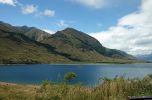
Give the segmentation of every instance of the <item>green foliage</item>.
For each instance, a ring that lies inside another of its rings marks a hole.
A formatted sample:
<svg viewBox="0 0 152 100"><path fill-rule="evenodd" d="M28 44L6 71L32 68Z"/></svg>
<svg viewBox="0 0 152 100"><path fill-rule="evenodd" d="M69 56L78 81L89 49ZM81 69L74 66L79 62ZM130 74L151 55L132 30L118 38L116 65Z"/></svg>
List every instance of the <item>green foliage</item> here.
<svg viewBox="0 0 152 100"><path fill-rule="evenodd" d="M77 76L76 73L72 72L69 72L64 75L64 80L69 81L73 79Z"/></svg>

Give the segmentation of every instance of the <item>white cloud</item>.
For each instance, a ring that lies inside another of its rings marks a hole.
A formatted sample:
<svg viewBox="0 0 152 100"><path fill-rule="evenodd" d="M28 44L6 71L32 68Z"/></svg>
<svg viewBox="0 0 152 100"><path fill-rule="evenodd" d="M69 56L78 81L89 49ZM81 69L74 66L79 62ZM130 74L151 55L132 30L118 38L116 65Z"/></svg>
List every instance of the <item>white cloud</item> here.
<svg viewBox="0 0 152 100"><path fill-rule="evenodd" d="M47 29L43 29L44 31L50 34L54 34L55 32L51 30Z"/></svg>
<svg viewBox="0 0 152 100"><path fill-rule="evenodd" d="M107 1L108 0L67 0L69 1L81 4L85 6L88 6L89 7L98 9L104 7L106 5Z"/></svg>
<svg viewBox="0 0 152 100"><path fill-rule="evenodd" d="M55 11L54 10L46 9L42 12L39 12L38 10L38 6L32 4L28 5L25 5L21 3L16 0L0 0L0 4L5 4L13 6L19 6L21 9L23 14L30 14L35 13L35 16L39 16L38 17L42 16L46 16L51 17L55 16Z"/></svg>
<svg viewBox="0 0 152 100"><path fill-rule="evenodd" d="M53 10L46 9L43 14L46 16L53 17L55 15L55 11Z"/></svg>
<svg viewBox="0 0 152 100"><path fill-rule="evenodd" d="M55 11L54 10L46 9L42 12L38 12L34 15L37 17L41 17L43 16L54 17L55 15Z"/></svg>
<svg viewBox="0 0 152 100"><path fill-rule="evenodd" d="M148 54L152 53L152 17L151 19L152 13L152 0L142 0L142 4L139 10L140 11L134 12L123 17L119 19L117 25L109 28L107 31L103 31L94 33L91 33L92 36L96 38L105 46L111 48L119 49L127 52L131 54L137 55L138 54Z"/></svg>
<svg viewBox="0 0 152 100"><path fill-rule="evenodd" d="M2 4L5 4L13 6L15 6L17 2L17 0L0 0L1 5Z"/></svg>
<svg viewBox="0 0 152 100"><path fill-rule="evenodd" d="M57 26L61 28L64 27L68 27L68 23L67 25L64 20L61 20L57 23L56 24Z"/></svg>
<svg viewBox="0 0 152 100"><path fill-rule="evenodd" d="M22 13L25 14L31 14L36 12L37 10L37 6L31 5L27 5L23 7L22 8Z"/></svg>

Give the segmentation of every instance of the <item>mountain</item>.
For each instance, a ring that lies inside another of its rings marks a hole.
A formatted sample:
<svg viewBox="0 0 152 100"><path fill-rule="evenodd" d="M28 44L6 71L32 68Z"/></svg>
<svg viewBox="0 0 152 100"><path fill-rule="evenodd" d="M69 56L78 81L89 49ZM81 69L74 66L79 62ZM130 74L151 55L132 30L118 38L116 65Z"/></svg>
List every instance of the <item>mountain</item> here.
<svg viewBox="0 0 152 100"><path fill-rule="evenodd" d="M59 31L52 35L37 28L24 26L20 27L13 26L9 24L0 21L0 63L52 63L81 63L100 63L104 62L113 63L125 63L136 62L136 61L133 56L119 50L111 49L109 49L101 45L99 41L98 41L94 38L80 31L76 30L72 28L66 28L65 30Z"/></svg>
<svg viewBox="0 0 152 100"><path fill-rule="evenodd" d="M148 54L146 55L137 55L136 57L141 60L149 61L152 62L152 54Z"/></svg>
<svg viewBox="0 0 152 100"><path fill-rule="evenodd" d="M10 32L16 33L20 33L28 37L33 40L37 41L41 41L46 38L50 36L50 34L41 30L34 27L26 27L28 26L16 27L11 25L3 22L1 20L0 22L0 29Z"/></svg>
<svg viewBox="0 0 152 100"><path fill-rule="evenodd" d="M49 46L46 45L32 40L25 36L21 34L8 32L1 30L0 31L0 63L7 64L24 64L41 63L51 63L70 62L70 60L65 57L61 56L56 52L55 52L53 47Z"/></svg>
<svg viewBox="0 0 152 100"><path fill-rule="evenodd" d="M43 43L48 44L56 48L57 51L60 52L70 55L71 58L76 60L79 61L89 61L102 62L110 60L121 59L127 59L125 60L131 59L134 57L126 53L119 50L109 49L102 46L99 41L98 41L94 38L84 33L79 31L72 28L66 28L65 30L56 32L56 33L47 38L42 41Z"/></svg>

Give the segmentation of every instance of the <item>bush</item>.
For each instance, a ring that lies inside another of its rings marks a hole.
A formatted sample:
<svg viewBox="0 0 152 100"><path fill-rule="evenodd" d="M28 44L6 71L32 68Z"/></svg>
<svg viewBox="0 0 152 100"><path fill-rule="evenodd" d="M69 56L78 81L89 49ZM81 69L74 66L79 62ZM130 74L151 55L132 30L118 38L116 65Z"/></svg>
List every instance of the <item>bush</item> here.
<svg viewBox="0 0 152 100"><path fill-rule="evenodd" d="M77 76L76 73L72 72L69 72L64 75L64 80L69 81L73 79Z"/></svg>

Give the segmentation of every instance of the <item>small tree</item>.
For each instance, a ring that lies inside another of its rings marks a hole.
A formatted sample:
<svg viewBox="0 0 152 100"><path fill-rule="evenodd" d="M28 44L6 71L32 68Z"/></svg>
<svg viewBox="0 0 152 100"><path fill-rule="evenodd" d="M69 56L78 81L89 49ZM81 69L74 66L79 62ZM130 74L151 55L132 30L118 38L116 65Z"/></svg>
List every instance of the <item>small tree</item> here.
<svg viewBox="0 0 152 100"><path fill-rule="evenodd" d="M64 75L64 80L69 81L73 79L77 76L76 73L72 72L69 72Z"/></svg>

